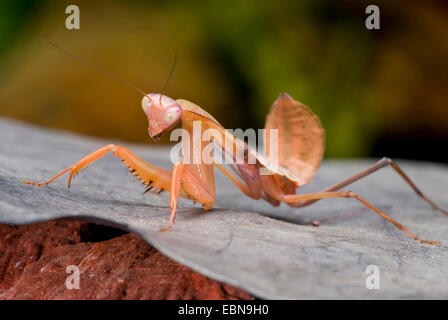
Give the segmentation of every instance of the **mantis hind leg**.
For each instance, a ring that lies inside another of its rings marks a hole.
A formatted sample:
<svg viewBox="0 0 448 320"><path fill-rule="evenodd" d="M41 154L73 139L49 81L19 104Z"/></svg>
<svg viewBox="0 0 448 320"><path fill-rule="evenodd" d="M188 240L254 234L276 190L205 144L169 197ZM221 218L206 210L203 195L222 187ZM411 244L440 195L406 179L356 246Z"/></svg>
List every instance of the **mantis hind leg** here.
<svg viewBox="0 0 448 320"><path fill-rule="evenodd" d="M423 193L408 176L392 159L385 157L378 161L374 164L366 169L353 176L346 179L336 184L321 191L322 192L327 192L336 191L365 177L385 167L390 166L394 169L394 171L400 175L405 181L414 191L416 194L426 202L434 209L440 212L445 215L448 215L448 211L443 209L438 206ZM310 205L317 201L321 199L312 199L289 204L290 206L297 207L302 207Z"/></svg>
<svg viewBox="0 0 448 320"><path fill-rule="evenodd" d="M348 191L340 191L338 192L325 192L315 193L296 195L284 195L282 200L288 204L292 204L303 201L307 201L324 199L333 198L351 198L355 199L360 202L369 209L388 221L411 237L411 238L424 244L439 245L440 243L436 241L424 240L420 239L412 233L404 226L398 222L393 219L385 213L368 202L355 193Z"/></svg>
<svg viewBox="0 0 448 320"><path fill-rule="evenodd" d="M36 186L43 186L47 185L69 171L70 173L68 183L68 187L70 187L72 179L91 164L105 156L107 153L112 152L114 156L120 158L123 163L143 184L147 186L146 192L154 188L160 192L165 190L169 190L171 186L171 172L165 169L154 166L148 163L139 157L134 153L125 147L117 146L110 144L93 152L61 172L46 182L37 183L25 180L21 180L24 183Z"/></svg>

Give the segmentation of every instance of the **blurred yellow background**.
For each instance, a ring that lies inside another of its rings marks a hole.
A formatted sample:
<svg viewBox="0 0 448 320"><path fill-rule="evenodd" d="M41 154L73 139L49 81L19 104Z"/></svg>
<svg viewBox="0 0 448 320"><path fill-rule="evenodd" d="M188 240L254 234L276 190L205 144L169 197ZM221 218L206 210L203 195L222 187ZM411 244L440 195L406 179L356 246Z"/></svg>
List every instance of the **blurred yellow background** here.
<svg viewBox="0 0 448 320"><path fill-rule="evenodd" d="M267 111L279 92L287 92L319 114L327 133L327 157L372 157L387 156L448 162L443 153L447 145L448 135L448 4L444 1L374 1L381 11L381 30L367 30L365 25L367 1L346 0L342 1L319 0L289 1L137 1L10 1L1 1L0 20L0 115L22 120L49 127L61 128L89 135L118 138L126 141L154 143L147 134L147 121L140 107L141 96L136 91L60 52L39 39L48 39L118 75L147 92L157 93L161 91L173 63L174 52L180 48L179 61L166 92L169 97L189 99L211 113L227 128L262 128ZM67 30L65 8L71 4L79 5L81 19L80 30Z"/></svg>

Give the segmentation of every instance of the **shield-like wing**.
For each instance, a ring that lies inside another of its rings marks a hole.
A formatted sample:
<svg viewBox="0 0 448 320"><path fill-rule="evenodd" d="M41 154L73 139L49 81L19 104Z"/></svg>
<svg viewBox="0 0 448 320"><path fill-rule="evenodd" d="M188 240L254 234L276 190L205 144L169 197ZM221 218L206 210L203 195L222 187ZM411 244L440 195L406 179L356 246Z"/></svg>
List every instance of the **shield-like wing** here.
<svg viewBox="0 0 448 320"><path fill-rule="evenodd" d="M307 107L294 99L286 93L282 93L273 104L267 117L265 126L266 132L265 148L267 156L275 154L274 150L277 146L271 145L270 141L271 129L277 129L278 138L278 165L280 168L290 172L287 176L293 180L298 187L308 183L313 177L321 162L324 153L325 145L325 132L318 117Z"/></svg>

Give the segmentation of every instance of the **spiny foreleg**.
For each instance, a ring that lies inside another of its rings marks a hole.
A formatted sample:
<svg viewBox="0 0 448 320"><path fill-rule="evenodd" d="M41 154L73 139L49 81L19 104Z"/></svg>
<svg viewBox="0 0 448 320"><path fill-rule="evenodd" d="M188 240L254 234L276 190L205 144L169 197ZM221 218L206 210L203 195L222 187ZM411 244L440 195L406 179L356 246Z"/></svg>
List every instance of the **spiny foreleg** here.
<svg viewBox="0 0 448 320"><path fill-rule="evenodd" d="M68 182L68 187L70 187L72 179L91 164L105 156L108 152L112 152L114 156L118 157L136 178L148 187L144 192L153 191L160 192L166 190L170 190L171 184L171 173L170 171L150 164L139 157L135 153L124 147L111 144L99 149L88 155L47 181L38 183L25 180L21 182L36 186L45 186L64 174L70 171Z"/></svg>

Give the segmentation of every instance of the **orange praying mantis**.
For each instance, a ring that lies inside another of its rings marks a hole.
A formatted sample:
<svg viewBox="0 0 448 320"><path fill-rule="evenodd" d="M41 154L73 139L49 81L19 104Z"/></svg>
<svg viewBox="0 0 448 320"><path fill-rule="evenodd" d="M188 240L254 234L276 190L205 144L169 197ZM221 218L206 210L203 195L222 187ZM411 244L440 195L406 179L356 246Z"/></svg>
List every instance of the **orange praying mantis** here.
<svg viewBox="0 0 448 320"><path fill-rule="evenodd" d="M420 239L398 222L357 194L351 191L340 191L345 187L384 167L391 166L420 197L436 210L448 216L448 211L442 209L422 193L401 168L391 159L383 158L368 168L317 193L296 194L296 189L310 182L318 168L323 157L325 146L325 134L319 118L307 107L285 93L281 93L271 107L265 125L268 140L271 130L276 130L278 140L276 166L272 166L266 159L228 131L211 115L195 104L183 99L174 100L162 94L146 94L141 90L113 74L69 52L50 41L44 40L60 50L105 73L123 82L143 95L142 108L149 122L148 134L157 141L162 134L172 129L178 122L182 121L182 155L174 165L172 171L157 167L145 161L128 149L122 146L110 144L91 153L58 174L46 182L38 183L22 180L22 182L36 186L47 185L69 171L68 188L73 177L88 166L110 152L121 160L124 164L146 187L146 191L154 192L169 191L170 218L167 227L158 231L167 231L172 227L175 221L178 198L182 197L202 204L203 209L208 210L213 208L216 194L215 189L214 168L216 167L247 196L254 199L262 199L277 207L282 202L292 207L297 208L308 206L322 199L339 198L353 198L404 232L413 239L425 244L436 245L440 242ZM237 151L243 153L243 162L231 164L231 171L219 163L202 161L203 153L212 143L225 153L232 155ZM210 128L224 137L228 143L216 138L216 134L209 139L194 141L193 127L195 122L200 122L201 134ZM199 142L199 148L190 153L190 146ZM265 142L266 154L270 153L271 146ZM252 162L248 161L250 155L254 158ZM262 169L269 174L261 174Z"/></svg>

